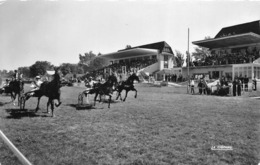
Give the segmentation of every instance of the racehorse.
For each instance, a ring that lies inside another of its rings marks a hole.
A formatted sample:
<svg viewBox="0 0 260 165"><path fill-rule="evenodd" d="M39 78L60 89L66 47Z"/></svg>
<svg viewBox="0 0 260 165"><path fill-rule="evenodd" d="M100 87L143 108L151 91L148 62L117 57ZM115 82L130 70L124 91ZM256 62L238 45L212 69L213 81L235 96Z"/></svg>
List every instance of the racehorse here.
<svg viewBox="0 0 260 165"><path fill-rule="evenodd" d="M94 105L95 107L95 103L98 95L100 95L100 99L99 102L101 102L101 97L102 95L106 95L109 96L108 108L110 108L110 106L112 95L114 91L114 88L113 87L117 85L117 79L114 75L110 75L112 76L109 76L107 81L103 84L99 83L95 85L93 89L91 89L88 93L87 91L86 95L89 94L93 94L95 93L94 101Z"/></svg>
<svg viewBox="0 0 260 165"><path fill-rule="evenodd" d="M121 99L122 101L121 93L124 89L126 91L125 95L125 99L124 97L123 101L127 100L126 99L127 95L129 91L135 91L135 99L137 96L137 91L134 86L134 84L133 86L135 80L139 82L140 82L139 78L134 72L131 76L130 75L126 81L122 81L120 85L117 86L118 95L117 96L116 101L119 97L120 95L120 101Z"/></svg>
<svg viewBox="0 0 260 165"><path fill-rule="evenodd" d="M229 94L230 87L228 83L228 82L223 83L221 87L221 82L218 80L215 81L207 84L210 89L211 87L211 92L213 95L226 96Z"/></svg>
<svg viewBox="0 0 260 165"><path fill-rule="evenodd" d="M39 109L39 105L41 97L44 96L48 97L47 108L47 114L48 112L48 106L51 105L52 114L52 118L54 116L53 112L54 110L54 101L55 99L59 101L59 103L55 105L57 107L61 104L60 99L60 88L62 87L60 79L60 76L57 71L55 71L54 78L53 80L49 82L47 81L43 82L41 85L39 90L34 91L34 97L38 97L37 107L36 108L36 113ZM31 97L30 92L28 92L25 94L25 98L24 102L30 98Z"/></svg>
<svg viewBox="0 0 260 165"><path fill-rule="evenodd" d="M18 107L20 104L20 99L22 94L24 90L24 82L19 80L13 80L15 81L11 81L9 84L8 90L10 91L11 95L12 102L14 102L16 98L17 94L18 96Z"/></svg>

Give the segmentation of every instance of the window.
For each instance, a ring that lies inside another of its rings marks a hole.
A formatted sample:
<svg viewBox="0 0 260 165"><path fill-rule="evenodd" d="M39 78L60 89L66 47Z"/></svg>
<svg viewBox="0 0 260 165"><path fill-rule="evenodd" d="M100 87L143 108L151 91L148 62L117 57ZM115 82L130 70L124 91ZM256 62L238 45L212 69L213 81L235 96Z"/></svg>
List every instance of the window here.
<svg viewBox="0 0 260 165"><path fill-rule="evenodd" d="M164 68L168 68L168 56L166 55L164 55Z"/></svg>
<svg viewBox="0 0 260 165"><path fill-rule="evenodd" d="M219 77L219 71L212 71L212 78L214 79L218 79Z"/></svg>

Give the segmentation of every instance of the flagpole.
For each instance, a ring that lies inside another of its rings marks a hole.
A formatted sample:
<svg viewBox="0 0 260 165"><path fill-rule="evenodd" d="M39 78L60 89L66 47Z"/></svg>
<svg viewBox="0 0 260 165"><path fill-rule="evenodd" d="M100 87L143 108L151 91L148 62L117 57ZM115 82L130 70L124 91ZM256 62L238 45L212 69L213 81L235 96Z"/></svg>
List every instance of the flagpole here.
<svg viewBox="0 0 260 165"><path fill-rule="evenodd" d="M190 81L189 68L190 57L189 56L189 27L188 30L188 43L187 56L187 70L188 76L188 80L187 93L189 93Z"/></svg>

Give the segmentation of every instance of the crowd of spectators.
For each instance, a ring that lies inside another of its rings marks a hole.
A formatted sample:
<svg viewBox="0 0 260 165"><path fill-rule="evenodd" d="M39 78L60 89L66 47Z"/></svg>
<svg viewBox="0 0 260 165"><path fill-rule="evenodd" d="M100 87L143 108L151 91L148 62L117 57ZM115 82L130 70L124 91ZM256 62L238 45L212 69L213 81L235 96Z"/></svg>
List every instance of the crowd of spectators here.
<svg viewBox="0 0 260 165"><path fill-rule="evenodd" d="M204 57L206 58L198 61L193 61L191 66L205 66L216 65L235 64L248 63L252 62L260 57L260 48L256 48L247 48L236 49L232 50L212 51L210 56Z"/></svg>
<svg viewBox="0 0 260 165"><path fill-rule="evenodd" d="M183 74L176 75L178 74L166 74L165 77L165 81L170 82L183 82L184 80L183 76L181 75Z"/></svg>
<svg viewBox="0 0 260 165"><path fill-rule="evenodd" d="M226 77L224 76L223 75L220 79L216 80L216 84L212 85L206 81L205 81L204 77L201 78L197 80L197 85L199 95L200 94L208 94L222 96L226 96L230 94L234 96L241 96L241 92L244 91L249 91L248 87L249 79L246 74L245 76L240 75L239 77L235 77L233 81L228 81ZM193 78L192 77L190 81L191 93L194 94L195 94L195 79ZM252 89L255 90L256 90L257 84L257 82L255 78L252 81ZM214 89L214 90L211 89L215 88Z"/></svg>
<svg viewBox="0 0 260 165"><path fill-rule="evenodd" d="M155 58L149 59L151 58L145 58L143 59L132 59L128 61L119 61L119 63L114 63L108 66L98 70L92 72L91 75L91 76L96 77L101 75L105 78L112 72L116 73L120 76L124 74L125 75L127 75L131 73L136 72L141 69L153 64L157 62L157 59Z"/></svg>

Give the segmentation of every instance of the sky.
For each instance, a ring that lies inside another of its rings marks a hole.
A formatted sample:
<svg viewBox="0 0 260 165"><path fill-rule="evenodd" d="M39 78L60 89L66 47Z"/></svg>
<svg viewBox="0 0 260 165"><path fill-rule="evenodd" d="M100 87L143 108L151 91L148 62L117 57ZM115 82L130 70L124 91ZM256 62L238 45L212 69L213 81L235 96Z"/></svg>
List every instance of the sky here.
<svg viewBox="0 0 260 165"><path fill-rule="evenodd" d="M207 36L214 38L217 33L224 27L260 20L260 0L252 1L234 1L206 0L203 1L195 0L135 0L42 0L0 0L0 70L14 70L20 67L29 66L33 65L36 61L47 61L56 66L65 63L79 63L79 55L91 51L96 54L100 53L105 54L115 52L126 47L126 45L137 46L156 42L165 41L171 46L174 51L177 50L184 54L188 49L188 28L190 32L189 39L189 51L192 52L196 46L190 42L195 41L202 40Z"/></svg>

